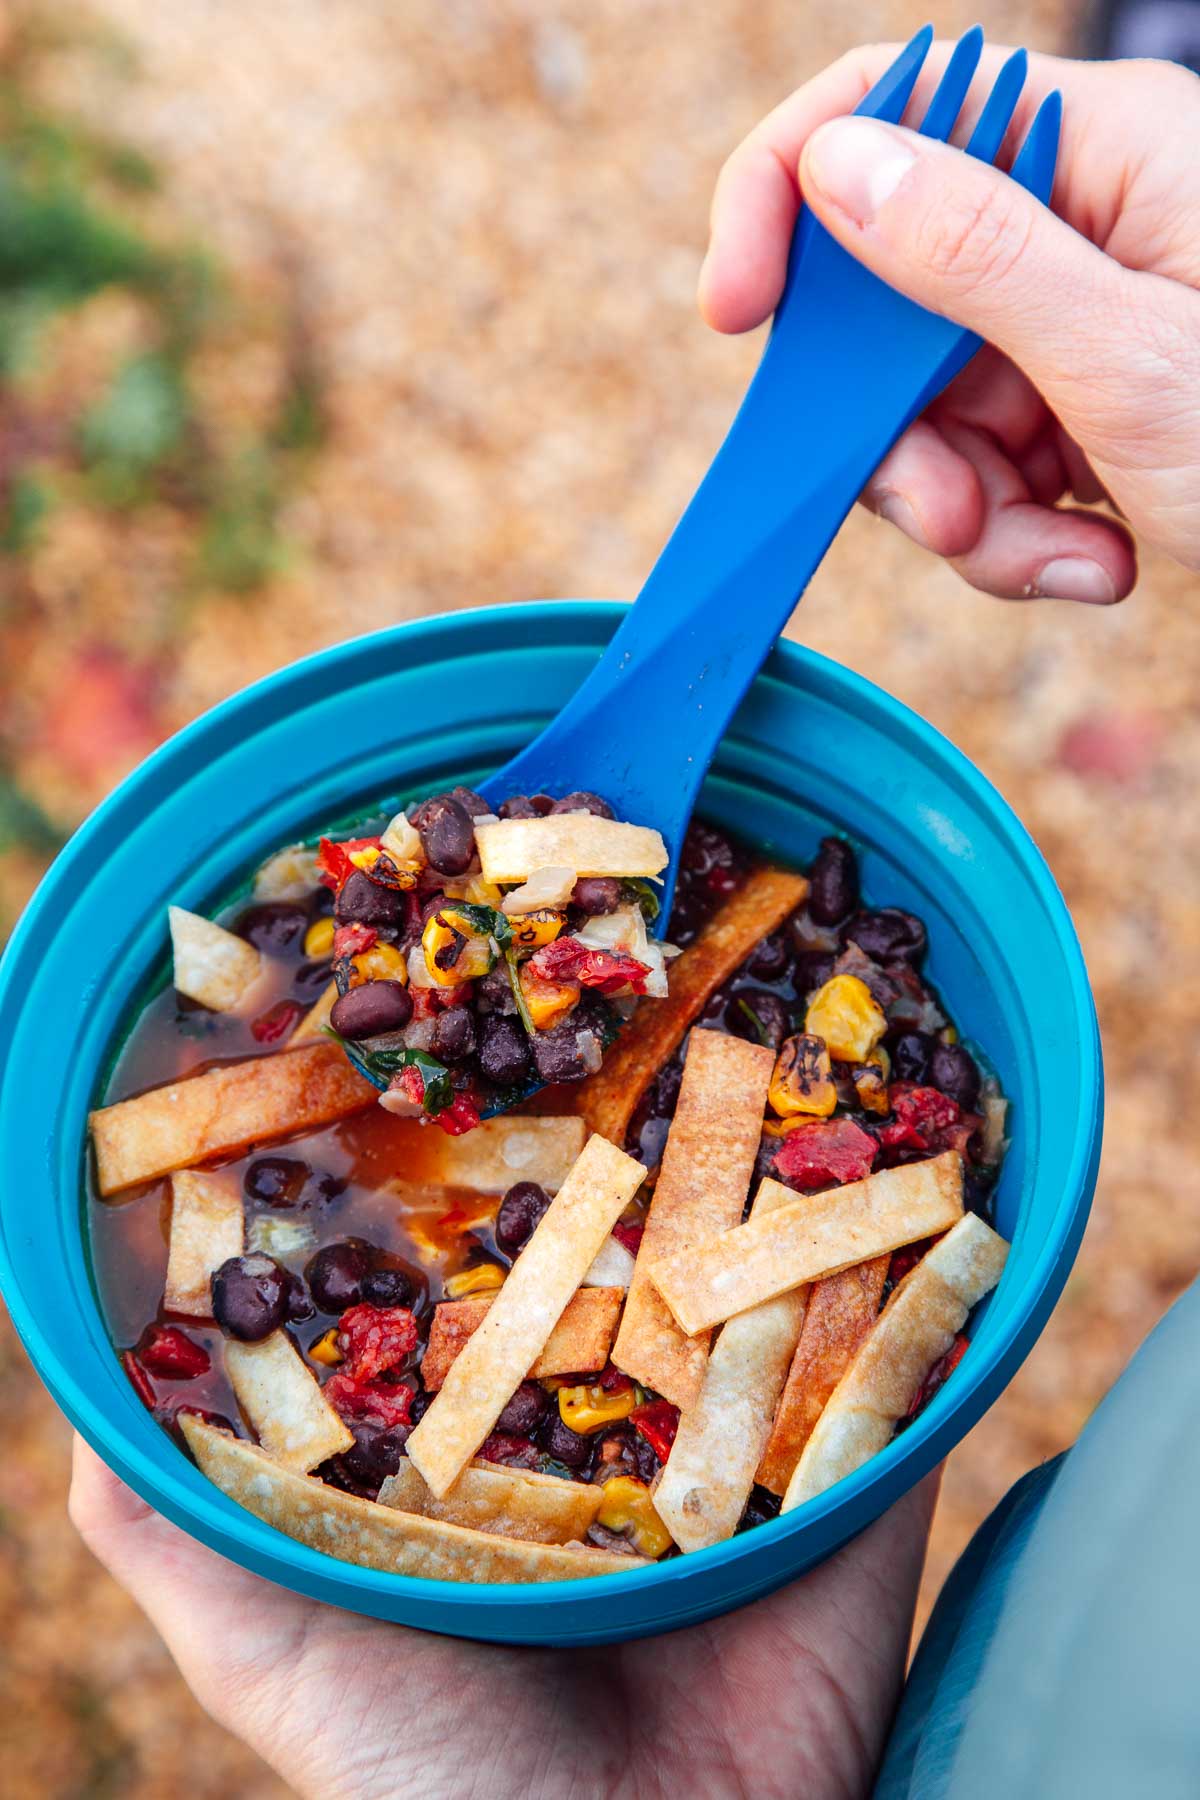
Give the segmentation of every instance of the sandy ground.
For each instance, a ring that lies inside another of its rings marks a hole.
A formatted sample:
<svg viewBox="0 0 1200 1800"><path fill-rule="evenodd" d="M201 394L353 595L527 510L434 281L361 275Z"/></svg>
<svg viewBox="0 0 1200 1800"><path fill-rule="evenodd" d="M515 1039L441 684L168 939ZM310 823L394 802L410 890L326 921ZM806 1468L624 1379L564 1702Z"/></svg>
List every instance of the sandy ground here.
<svg viewBox="0 0 1200 1800"><path fill-rule="evenodd" d="M138 48L141 78L121 99L122 127L168 163L173 207L264 291L278 284L281 261L301 284L328 387L332 440L288 522L301 551L293 569L256 600L210 600L193 611L167 678L166 717L179 722L249 678L340 637L424 613L537 595L632 595L723 431L757 351L755 344L719 341L700 326L692 301L711 184L722 157L769 105L856 39L907 35L925 16L910 0L857 0L821 9L772 0L658 0L577 8L562 0L421 0L333 7L310 0L103 2L97 10ZM792 624L792 635L883 683L961 744L1012 801L1048 855L1079 923L1101 1010L1110 1085L1107 1144L1091 1229L1056 1318L1011 1389L950 1462L930 1555L925 1605L973 1528L1020 1472L1072 1440L1135 1346L1200 1264L1200 1206L1187 1094L1200 1040L1194 779L1200 744L1194 693L1200 638L1194 581L1148 557L1136 599L1113 612L998 604L971 593L880 524L858 516L847 526ZM73 1539L64 1514L68 1433L7 1338L0 1395L7 1471L0 1531L0 1659L5 1691L5 1791L21 1796L275 1796L280 1785L193 1705L149 1628ZM47 615L81 619L96 639L136 649L147 632L154 570L57 588L54 568L40 574ZM1070 40L1065 7L1013 2L985 7L991 37L1055 49ZM103 113L113 98L65 56L55 78L63 97ZM30 657L23 704L35 710L57 679L52 646ZM939 28L959 31L980 9L944 0Z"/></svg>

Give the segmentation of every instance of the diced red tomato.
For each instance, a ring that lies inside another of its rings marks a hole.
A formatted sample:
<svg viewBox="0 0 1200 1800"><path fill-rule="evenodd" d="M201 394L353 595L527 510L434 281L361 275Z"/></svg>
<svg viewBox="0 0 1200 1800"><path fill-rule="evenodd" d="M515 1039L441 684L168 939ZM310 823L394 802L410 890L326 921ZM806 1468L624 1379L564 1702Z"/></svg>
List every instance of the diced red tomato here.
<svg viewBox="0 0 1200 1800"><path fill-rule="evenodd" d="M502 1433L492 1433L481 1445L477 1454L483 1459L520 1469L535 1469L539 1460L539 1452L530 1439Z"/></svg>
<svg viewBox="0 0 1200 1800"><path fill-rule="evenodd" d="M434 1115L434 1122L450 1136L462 1135L478 1126L480 1118L476 1101L468 1091L456 1093L452 1104Z"/></svg>
<svg viewBox="0 0 1200 1800"><path fill-rule="evenodd" d="M850 1119L815 1120L798 1126L785 1137L774 1159L774 1170L783 1181L813 1189L840 1185L863 1179L871 1172L878 1150L876 1140Z"/></svg>
<svg viewBox="0 0 1200 1800"><path fill-rule="evenodd" d="M680 1416L679 1409L667 1400L660 1399L635 1408L629 1417L636 1430L650 1446L662 1464L667 1462L677 1431Z"/></svg>
<svg viewBox="0 0 1200 1800"><path fill-rule="evenodd" d="M894 1288L917 1265L935 1240L926 1239L901 1247L892 1253L888 1273L888 1278Z"/></svg>
<svg viewBox="0 0 1200 1800"><path fill-rule="evenodd" d="M620 1222L613 1227L612 1236L636 1258L644 1236L645 1228L643 1224L626 1224Z"/></svg>
<svg viewBox="0 0 1200 1800"><path fill-rule="evenodd" d="M323 1394L344 1421L360 1421L376 1425L383 1429L409 1424L413 1391L406 1383L394 1383L357 1381L343 1370L338 1370L324 1383Z"/></svg>
<svg viewBox="0 0 1200 1800"><path fill-rule="evenodd" d="M146 1407L153 1412L156 1402L156 1395L149 1377L132 1350L123 1353L120 1359L123 1367L136 1393Z"/></svg>
<svg viewBox="0 0 1200 1800"><path fill-rule="evenodd" d="M416 1066L410 1065L402 1069L393 1079L393 1085L397 1085L409 1101L418 1106L423 1106L425 1085L421 1071Z"/></svg>
<svg viewBox="0 0 1200 1800"><path fill-rule="evenodd" d="M649 968L627 952L591 949L572 936L545 945L535 952L528 965L534 974L546 981L559 982L575 981L602 994L612 994L629 985L634 993L643 994Z"/></svg>
<svg viewBox="0 0 1200 1800"><path fill-rule="evenodd" d="M630 1390L634 1385L628 1375L618 1369L610 1362L600 1376L597 1384L607 1393L622 1393Z"/></svg>
<svg viewBox="0 0 1200 1800"><path fill-rule="evenodd" d="M360 1384L373 1381L377 1376L400 1365L415 1349L418 1339L416 1322L411 1311L402 1307L382 1308L360 1303L347 1310L341 1317L337 1341L345 1361L339 1373Z"/></svg>
<svg viewBox="0 0 1200 1800"><path fill-rule="evenodd" d="M977 1115L964 1113L953 1100L936 1088L909 1083L893 1083L889 1089L889 1101L893 1117L879 1129L879 1142L887 1148L910 1148L933 1152L953 1149L964 1155L968 1144L981 1122Z"/></svg>
<svg viewBox="0 0 1200 1800"><path fill-rule="evenodd" d="M257 1042L268 1044L281 1042L287 1038L298 1022L304 1009L300 1002L286 998L277 1002L252 1021L250 1029L253 1036Z"/></svg>
<svg viewBox="0 0 1200 1800"><path fill-rule="evenodd" d="M211 1361L208 1352L177 1327L152 1324L144 1330L135 1354L142 1367L151 1375L171 1379L194 1379L210 1371Z"/></svg>
<svg viewBox="0 0 1200 1800"><path fill-rule="evenodd" d="M370 848L378 848L381 842L380 837L376 836L334 842L326 838L320 840L317 859L318 874L322 884L336 893L354 870L355 865L350 861L350 852Z"/></svg>
<svg viewBox="0 0 1200 1800"><path fill-rule="evenodd" d="M336 927L333 942L333 954L334 960L354 957L372 948L378 940L378 934L375 929L360 922L355 921Z"/></svg>
<svg viewBox="0 0 1200 1800"><path fill-rule="evenodd" d="M930 1371L909 1408L907 1418L915 1417L927 1404L957 1366L969 1347L969 1339L961 1332L956 1335L953 1345Z"/></svg>
<svg viewBox="0 0 1200 1800"><path fill-rule="evenodd" d="M433 1018L440 1009L435 989L416 986L410 986L408 990L413 1004L413 1021L424 1021Z"/></svg>

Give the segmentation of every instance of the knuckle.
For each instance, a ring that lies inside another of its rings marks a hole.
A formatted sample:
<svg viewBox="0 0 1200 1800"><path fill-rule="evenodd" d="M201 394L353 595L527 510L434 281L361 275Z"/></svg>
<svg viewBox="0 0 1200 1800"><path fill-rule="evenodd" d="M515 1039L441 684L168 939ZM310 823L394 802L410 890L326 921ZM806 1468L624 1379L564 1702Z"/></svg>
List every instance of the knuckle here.
<svg viewBox="0 0 1200 1800"><path fill-rule="evenodd" d="M1031 229L1030 221L1001 189L983 183L962 196L935 195L925 219L919 247L930 272L965 291L1004 283L1025 254Z"/></svg>

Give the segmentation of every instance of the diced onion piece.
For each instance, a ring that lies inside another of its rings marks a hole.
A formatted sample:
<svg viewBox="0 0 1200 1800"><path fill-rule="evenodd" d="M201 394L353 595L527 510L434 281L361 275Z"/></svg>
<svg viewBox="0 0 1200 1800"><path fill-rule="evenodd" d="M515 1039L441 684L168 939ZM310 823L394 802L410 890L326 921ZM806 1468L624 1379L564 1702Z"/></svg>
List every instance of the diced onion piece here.
<svg viewBox="0 0 1200 1800"><path fill-rule="evenodd" d="M659 875L668 863L668 852L659 832L650 828L584 814L553 814L540 818L499 820L494 824L476 823L476 841L485 878L499 883L526 882L538 869L571 867L581 876L649 877Z"/></svg>
<svg viewBox="0 0 1200 1800"><path fill-rule="evenodd" d="M304 1221L273 1213L265 1213L257 1216L250 1225L246 1246L250 1252L266 1254L277 1260L304 1254L316 1248L316 1232L312 1225Z"/></svg>
<svg viewBox="0 0 1200 1800"><path fill-rule="evenodd" d="M652 998L665 998L668 993L665 958L667 953L676 954L673 946L664 946L649 938L643 913L639 905L616 908L612 913L591 918L576 934L580 942L592 949L626 952L643 964L649 972L644 981L644 992Z"/></svg>
<svg viewBox="0 0 1200 1800"><path fill-rule="evenodd" d="M210 920L173 905L167 909L174 954L174 985L179 993L216 1012L234 1012L240 1008L263 972L263 958L254 946Z"/></svg>
<svg viewBox="0 0 1200 1800"><path fill-rule="evenodd" d="M501 911L510 916L542 908L563 906L569 902L578 877L574 868L550 866L536 869L524 884L505 895L501 903Z"/></svg>
<svg viewBox="0 0 1200 1800"><path fill-rule="evenodd" d="M409 862L423 865L426 859L420 835L402 810L387 825L381 839L381 848L398 864Z"/></svg>
<svg viewBox="0 0 1200 1800"><path fill-rule="evenodd" d="M610 1236L602 1245L581 1283L582 1287L617 1287L628 1290L633 1277L635 1260L631 1252L614 1237Z"/></svg>
<svg viewBox="0 0 1200 1800"><path fill-rule="evenodd" d="M304 899L319 886L319 879L316 849L300 844L283 848L264 863L256 873L253 889L255 901L290 901Z"/></svg>
<svg viewBox="0 0 1200 1800"><path fill-rule="evenodd" d="M408 975L410 986L418 988L435 988L442 984L429 972L422 944L417 943L410 949L408 957Z"/></svg>
<svg viewBox="0 0 1200 1800"><path fill-rule="evenodd" d="M1008 1101L990 1080L984 1087L979 1109L983 1117L981 1152L981 1162L993 1167L1002 1160L1008 1146L1005 1134L1007 1119Z"/></svg>

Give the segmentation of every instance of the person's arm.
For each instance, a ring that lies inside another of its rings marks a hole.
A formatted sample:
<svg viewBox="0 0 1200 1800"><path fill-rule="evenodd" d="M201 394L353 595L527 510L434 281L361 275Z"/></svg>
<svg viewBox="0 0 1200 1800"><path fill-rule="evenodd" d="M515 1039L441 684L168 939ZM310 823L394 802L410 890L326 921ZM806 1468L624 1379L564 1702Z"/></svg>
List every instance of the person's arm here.
<svg viewBox="0 0 1200 1800"><path fill-rule="evenodd" d="M906 433L869 483L863 499L919 543L952 561L971 584L1008 599L1041 595L1103 603L1128 594L1137 572L1130 536L1114 516L1059 506L1064 496L1087 502L1108 497L1142 539L1200 568L1200 165L1193 151L1200 131L1200 80L1175 66L1151 63L1085 64L1035 56L1007 146L1010 156L1046 92L1063 91L1063 139L1051 212L984 163L909 130L845 116L897 53L893 44L853 52L785 100L731 155L717 184L699 302L708 322L722 332L746 331L769 316L780 293L799 198L854 255L907 295L980 333L990 345ZM955 141L964 140L1006 51L989 47ZM952 46L933 49L907 117L918 120Z"/></svg>

